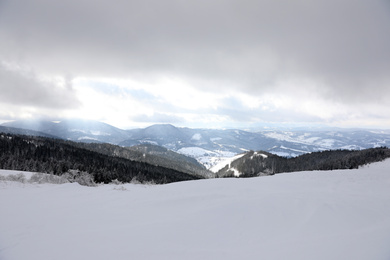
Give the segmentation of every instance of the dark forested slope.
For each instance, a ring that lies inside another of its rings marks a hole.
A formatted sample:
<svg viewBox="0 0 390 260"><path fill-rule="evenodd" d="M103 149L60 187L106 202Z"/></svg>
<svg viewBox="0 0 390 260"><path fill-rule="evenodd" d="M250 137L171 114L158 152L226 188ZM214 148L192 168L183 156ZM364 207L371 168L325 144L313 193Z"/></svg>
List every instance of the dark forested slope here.
<svg viewBox="0 0 390 260"><path fill-rule="evenodd" d="M309 153L297 157L291 158L282 157L265 152L257 152L251 151L226 166L217 173L217 177L226 177L237 176L237 171L240 177L251 177L263 175L269 175L277 173L301 171L323 170L346 169L352 169L367 164L383 160L390 157L390 150L385 147L380 147L361 150L335 150Z"/></svg>
<svg viewBox="0 0 390 260"><path fill-rule="evenodd" d="M71 142L72 144L85 149L98 152L106 155L120 157L127 159L159 166L194 175L206 177L212 177L213 173L208 170L194 159L178 153L169 150L163 147L150 144L145 144L128 147L123 147L106 143L75 143Z"/></svg>
<svg viewBox="0 0 390 260"><path fill-rule="evenodd" d="M71 142L57 139L6 134L0 134L0 168L5 169L31 171L50 173L60 175L71 169L87 172L94 177L95 182L103 182L107 183L115 179L124 182L129 182L135 179L141 182L152 181L156 183L167 183L179 181L192 180L201 178L201 177L158 166L148 164L148 163L132 161L127 159L103 154L93 151L81 148Z"/></svg>

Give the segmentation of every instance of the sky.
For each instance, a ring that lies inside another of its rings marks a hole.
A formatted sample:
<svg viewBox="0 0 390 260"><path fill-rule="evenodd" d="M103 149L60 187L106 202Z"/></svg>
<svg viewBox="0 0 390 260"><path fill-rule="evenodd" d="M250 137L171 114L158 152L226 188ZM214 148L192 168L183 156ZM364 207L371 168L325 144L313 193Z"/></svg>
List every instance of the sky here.
<svg viewBox="0 0 390 260"><path fill-rule="evenodd" d="M244 128L268 125L317 125L390 129L390 0L239 0L165 0L113 0L109 1L89 0L54 1L50 0L0 0L0 122L20 119L45 118L56 120L63 118L78 118L102 121L124 129L146 126L157 123L168 123L180 126L212 128L232 127Z"/></svg>

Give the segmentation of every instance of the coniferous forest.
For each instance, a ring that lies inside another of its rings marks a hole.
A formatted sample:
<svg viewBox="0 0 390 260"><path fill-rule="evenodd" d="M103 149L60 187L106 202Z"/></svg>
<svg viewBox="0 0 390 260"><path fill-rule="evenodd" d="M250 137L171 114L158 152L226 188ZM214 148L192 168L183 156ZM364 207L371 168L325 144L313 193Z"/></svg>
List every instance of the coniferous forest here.
<svg viewBox="0 0 390 260"><path fill-rule="evenodd" d="M360 166L375 162L381 161L390 157L390 148L382 147L359 150L330 150L310 153L291 158L283 157L261 151L257 152L251 151L222 169L217 174L218 177L233 177L234 175L233 168L241 173L240 177L253 177L263 175L269 175L286 172L325 170L348 169L356 169Z"/></svg>
<svg viewBox="0 0 390 260"><path fill-rule="evenodd" d="M21 136L9 134L0 134L0 168L3 169L50 173L56 175L61 175L71 170L77 170L82 172L86 172L93 176L95 182L100 183L108 183L114 180L122 182L129 182L133 181L144 182L153 182L159 184L190 180L200 179L201 177L158 166L151 165L143 162L134 161L118 157L110 156L78 147L76 144L72 145L72 142L55 139L41 137Z"/></svg>

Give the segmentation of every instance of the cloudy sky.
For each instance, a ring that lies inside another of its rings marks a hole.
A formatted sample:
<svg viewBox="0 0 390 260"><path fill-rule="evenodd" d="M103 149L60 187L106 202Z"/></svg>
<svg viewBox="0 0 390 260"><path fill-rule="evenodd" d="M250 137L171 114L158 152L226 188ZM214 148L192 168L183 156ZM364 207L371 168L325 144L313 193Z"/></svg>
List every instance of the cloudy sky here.
<svg viewBox="0 0 390 260"><path fill-rule="evenodd" d="M213 0L112 0L108 1L86 0L55 1L51 0L0 0L0 122L22 118L45 117L55 119L76 117L103 121L122 128L130 128L160 123L171 123L179 126L200 127L254 127L258 125L326 125L342 127L390 128L390 1L386 0Z"/></svg>

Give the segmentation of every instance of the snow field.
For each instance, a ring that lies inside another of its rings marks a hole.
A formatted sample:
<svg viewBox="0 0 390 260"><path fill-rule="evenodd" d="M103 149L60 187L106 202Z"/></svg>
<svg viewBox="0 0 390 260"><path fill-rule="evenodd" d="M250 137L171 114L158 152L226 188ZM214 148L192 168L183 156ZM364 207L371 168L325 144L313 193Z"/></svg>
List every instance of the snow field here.
<svg viewBox="0 0 390 260"><path fill-rule="evenodd" d="M213 179L152 186L128 184L124 185L104 185L96 187L86 187L75 184L25 184L14 182L0 182L0 256L0 260L41 259L213 259L323 259L390 260L390 160L355 170L289 173L249 179Z"/></svg>
<svg viewBox="0 0 390 260"><path fill-rule="evenodd" d="M177 152L184 155L194 158L200 163L213 172L219 171L216 169L221 166L214 167L222 162L223 163L227 160L231 160L236 154L232 152L226 151L216 150L212 151L208 150L198 147L186 147L178 150ZM227 163L219 169L223 168Z"/></svg>
<svg viewBox="0 0 390 260"><path fill-rule="evenodd" d="M227 165L229 165L235 160L240 158L246 154L242 153L229 158L222 159L221 161L217 163L209 169L211 171L215 173L222 169L223 168Z"/></svg>

